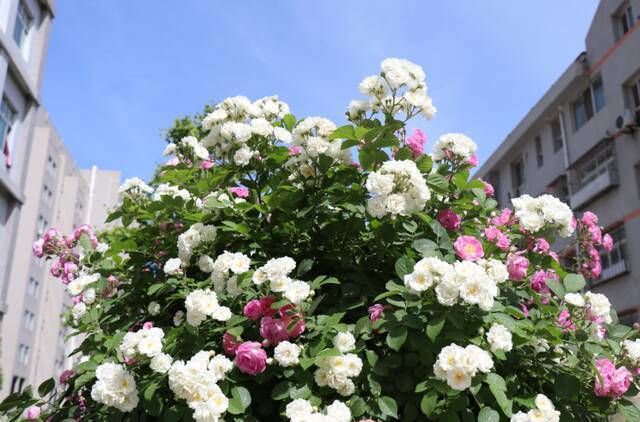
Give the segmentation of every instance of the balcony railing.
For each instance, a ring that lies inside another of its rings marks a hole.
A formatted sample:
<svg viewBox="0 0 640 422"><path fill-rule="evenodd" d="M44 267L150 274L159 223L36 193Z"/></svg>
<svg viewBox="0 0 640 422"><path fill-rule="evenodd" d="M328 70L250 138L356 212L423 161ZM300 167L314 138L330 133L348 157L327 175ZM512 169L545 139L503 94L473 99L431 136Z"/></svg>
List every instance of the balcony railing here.
<svg viewBox="0 0 640 422"><path fill-rule="evenodd" d="M591 201L611 188L617 186L619 183L619 176L615 162L608 163L601 173L582 186L570 196L570 204L572 208L576 209Z"/></svg>
<svg viewBox="0 0 640 422"><path fill-rule="evenodd" d="M628 268L625 260L621 260L616 263L610 266L605 269L603 269L600 278L595 282L597 283L605 281L627 272Z"/></svg>

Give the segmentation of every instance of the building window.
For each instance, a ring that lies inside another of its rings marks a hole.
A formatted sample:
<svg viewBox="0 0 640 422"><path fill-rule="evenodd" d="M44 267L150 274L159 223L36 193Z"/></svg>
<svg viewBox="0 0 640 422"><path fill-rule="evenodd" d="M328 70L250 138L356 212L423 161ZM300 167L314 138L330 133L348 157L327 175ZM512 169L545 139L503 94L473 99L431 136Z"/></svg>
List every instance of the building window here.
<svg viewBox="0 0 640 422"><path fill-rule="evenodd" d="M624 263L626 256L626 237L624 224L608 233L613 238L613 248L608 252L603 249L600 251L601 263L603 271L608 269L619 263Z"/></svg>
<svg viewBox="0 0 640 422"><path fill-rule="evenodd" d="M19 347L18 354L18 358L19 362L25 365L27 365L28 364L30 348L24 344L20 344Z"/></svg>
<svg viewBox="0 0 640 422"><path fill-rule="evenodd" d="M25 311L23 316L23 320L24 328L25 328L30 331L33 331L34 326L35 316L32 312L26 311Z"/></svg>
<svg viewBox="0 0 640 422"><path fill-rule="evenodd" d="M7 137L11 131L11 129L15 120L16 113L7 100L3 97L0 104L0 152L4 151L4 143Z"/></svg>
<svg viewBox="0 0 640 422"><path fill-rule="evenodd" d="M22 48L30 30L32 23L32 19L28 12L27 8L21 0L18 5L17 13L16 18L13 35L14 40L18 46L18 47Z"/></svg>
<svg viewBox="0 0 640 422"><path fill-rule="evenodd" d="M599 76L580 96L577 100L574 101L572 106L573 110L575 127L576 131L586 124L594 115L594 113L600 111L605 105L604 91L601 78Z"/></svg>
<svg viewBox="0 0 640 422"><path fill-rule="evenodd" d="M595 111L598 112L604 108L605 104L604 90L601 77L600 77L594 81L592 85L592 89L594 101Z"/></svg>
<svg viewBox="0 0 640 422"><path fill-rule="evenodd" d="M554 153L562 149L563 145L562 132L560 124L560 120L557 118L550 123L552 133Z"/></svg>
<svg viewBox="0 0 640 422"><path fill-rule="evenodd" d="M48 221L40 214L37 221L37 228L36 239L39 239L45 232L48 226Z"/></svg>
<svg viewBox="0 0 640 422"><path fill-rule="evenodd" d="M43 193L42 191L43 198L43 202L48 205L51 206L53 201L53 193L51 189L45 184L43 187Z"/></svg>
<svg viewBox="0 0 640 422"><path fill-rule="evenodd" d="M524 165L522 157L511 163L511 168L512 190L513 196L520 196L523 192L523 187L525 180L524 169Z"/></svg>
<svg viewBox="0 0 640 422"><path fill-rule="evenodd" d="M542 144L540 136L538 134L535 139L535 144L536 156L537 164L538 168L542 166L544 163L544 157L542 148Z"/></svg>
<svg viewBox="0 0 640 422"><path fill-rule="evenodd" d="M640 78L630 85L630 94L631 106L635 115L636 122L640 122Z"/></svg>
<svg viewBox="0 0 640 422"><path fill-rule="evenodd" d="M32 277L30 277L30 278L27 285L27 294L35 298L38 296L39 290L39 282L37 281Z"/></svg>
<svg viewBox="0 0 640 422"><path fill-rule="evenodd" d="M51 155L48 156L47 165L47 170L50 174L55 176L57 168L57 165L55 161Z"/></svg>
<svg viewBox="0 0 640 422"><path fill-rule="evenodd" d="M585 186L605 172L611 167L615 166L615 157L613 145L609 144L580 167L578 171L578 181L579 189Z"/></svg>
<svg viewBox="0 0 640 422"><path fill-rule="evenodd" d="M614 24L615 28L616 40L617 41L628 32L634 25L634 18L631 6L627 1L618 14L614 16Z"/></svg>
<svg viewBox="0 0 640 422"><path fill-rule="evenodd" d="M12 379L10 394L18 393L22 391L23 385L25 381L26 380L22 377L21 377L14 375Z"/></svg>

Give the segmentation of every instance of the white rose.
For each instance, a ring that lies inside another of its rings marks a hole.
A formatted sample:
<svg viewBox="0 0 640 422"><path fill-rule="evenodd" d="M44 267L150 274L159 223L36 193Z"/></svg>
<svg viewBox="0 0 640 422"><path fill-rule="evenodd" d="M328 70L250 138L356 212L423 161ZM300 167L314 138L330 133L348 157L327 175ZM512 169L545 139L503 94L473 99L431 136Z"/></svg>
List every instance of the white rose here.
<svg viewBox="0 0 640 422"><path fill-rule="evenodd" d="M356 342L355 338L351 333L347 332L340 332L334 337L333 342L334 347L340 351L341 353L345 353L351 351L355 349L355 342Z"/></svg>

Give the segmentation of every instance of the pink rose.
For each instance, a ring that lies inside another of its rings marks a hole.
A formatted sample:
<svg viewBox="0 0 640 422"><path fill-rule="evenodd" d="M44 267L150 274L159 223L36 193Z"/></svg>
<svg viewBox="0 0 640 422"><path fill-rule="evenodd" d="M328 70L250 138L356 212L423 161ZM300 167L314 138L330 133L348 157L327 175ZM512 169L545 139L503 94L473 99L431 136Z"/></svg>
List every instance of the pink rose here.
<svg viewBox="0 0 640 422"><path fill-rule="evenodd" d="M295 147L290 147L288 150L290 156L296 156L302 153L302 148L298 146L293 146Z"/></svg>
<svg viewBox="0 0 640 422"><path fill-rule="evenodd" d="M207 170L213 167L214 166L214 162L212 160L208 159L206 160L205 160L200 163L200 168L203 169Z"/></svg>
<svg viewBox="0 0 640 422"><path fill-rule="evenodd" d="M60 231L58 229L54 228L50 228L45 231L45 232L43 237L44 243L48 243L52 241L53 241L57 242L60 235Z"/></svg>
<svg viewBox="0 0 640 422"><path fill-rule="evenodd" d="M596 361L595 365L600 377L595 376L594 389L595 396L604 397L619 398L628 390L631 379L631 374L625 366L616 369L614 364L609 359L601 358Z"/></svg>
<svg viewBox="0 0 640 422"><path fill-rule="evenodd" d="M62 273L62 268L63 264L61 260L60 259L56 259L52 264L50 268L50 272L53 277L59 277Z"/></svg>
<svg viewBox="0 0 640 422"><path fill-rule="evenodd" d="M426 141L426 136L422 130L418 129L414 129L412 136L407 137L406 142L407 146L411 149L414 159L416 158L424 153L424 144Z"/></svg>
<svg viewBox="0 0 640 422"><path fill-rule="evenodd" d="M546 284L547 274L544 270L539 270L534 272L531 278L531 287L537 292L541 292L546 290L547 288Z"/></svg>
<svg viewBox="0 0 640 422"><path fill-rule="evenodd" d="M533 250L535 252L540 252L545 253L549 251L550 247L550 246L546 239L542 238L537 238L534 245Z"/></svg>
<svg viewBox="0 0 640 422"><path fill-rule="evenodd" d="M582 217L582 221L585 225L590 226L596 225L598 222L598 218L596 214L590 211L587 211L583 213Z"/></svg>
<svg viewBox="0 0 640 422"><path fill-rule="evenodd" d="M75 372L72 370L69 369L65 370L60 374L59 379L60 384L66 384L74 375L75 377Z"/></svg>
<svg viewBox="0 0 640 422"><path fill-rule="evenodd" d="M565 309L565 310L561 311L557 319L557 322L558 326L562 327L564 332L565 331L571 331L576 329L576 327L572 320L571 320L569 311Z"/></svg>
<svg viewBox="0 0 640 422"><path fill-rule="evenodd" d="M496 242L496 244L501 250L505 251L509 248L511 244L511 240L508 235L504 234L505 233L500 233Z"/></svg>
<svg viewBox="0 0 640 422"><path fill-rule="evenodd" d="M610 234L606 233L602 238L602 245L605 250L609 252L610 251L612 250L613 244L613 240Z"/></svg>
<svg viewBox="0 0 640 422"><path fill-rule="evenodd" d="M263 316L273 316L276 314L276 310L271 307L273 303L275 303L276 299L275 296L267 296L260 298L259 302L261 306Z"/></svg>
<svg viewBox="0 0 640 422"><path fill-rule="evenodd" d="M591 237L591 241L595 244L597 245L601 243L602 239L602 233L600 227L596 225L595 225L588 227L588 231Z"/></svg>
<svg viewBox="0 0 640 422"><path fill-rule="evenodd" d="M41 410L38 406L32 405L26 409L25 415L25 419L30 420L34 420L39 418L41 411Z"/></svg>
<svg viewBox="0 0 640 422"><path fill-rule="evenodd" d="M451 209L443 209L437 214L436 219L446 230L451 231L457 230L460 228L461 220L460 216Z"/></svg>
<svg viewBox="0 0 640 422"><path fill-rule="evenodd" d="M148 330L152 328L153 328L153 322L148 321L143 323L143 327L141 327L145 330Z"/></svg>
<svg viewBox="0 0 640 422"><path fill-rule="evenodd" d="M305 330L304 316L293 304L289 304L284 306L280 308L278 312L282 320L286 322L286 327L288 327L288 333L290 338L294 338L302 334ZM295 322L295 324L291 324Z"/></svg>
<svg viewBox="0 0 640 422"><path fill-rule="evenodd" d="M247 198L249 195L249 189L245 187L233 187L229 189L233 194L240 198Z"/></svg>
<svg viewBox="0 0 640 422"><path fill-rule="evenodd" d="M180 160L176 157L174 157L165 162L164 166L169 167L173 167L178 165L179 163L180 165Z"/></svg>
<svg viewBox="0 0 640 422"><path fill-rule="evenodd" d="M512 211L512 210L508 208L504 208L499 216L495 217L491 219L491 224L493 224L499 226L507 226L513 224Z"/></svg>
<svg viewBox="0 0 640 422"><path fill-rule="evenodd" d="M523 256L521 252L517 252L519 253L510 254L507 259L507 268L509 275L510 279L518 281L523 279L526 276L529 265L529 262L527 258Z"/></svg>
<svg viewBox="0 0 640 422"><path fill-rule="evenodd" d="M43 247L44 245L44 239L40 239L33 243L32 248L33 254L38 258L42 258L44 253Z"/></svg>
<svg viewBox="0 0 640 422"><path fill-rule="evenodd" d="M484 233L486 237L489 242L494 242L502 232L496 226L492 225L490 225L484 229Z"/></svg>
<svg viewBox="0 0 640 422"><path fill-rule="evenodd" d="M379 319L380 319L382 315L384 312L384 306L381 304L374 304L370 306L369 305L368 311L370 318L371 321L374 322Z"/></svg>
<svg viewBox="0 0 640 422"><path fill-rule="evenodd" d="M243 311L244 316L254 321L256 321L263 316L262 307L259 299L253 299L244 306Z"/></svg>
<svg viewBox="0 0 640 422"><path fill-rule="evenodd" d="M458 237L454 243L454 248L457 254L461 259L474 261L479 259L484 256L484 252L481 243L475 237L466 235Z"/></svg>
<svg viewBox="0 0 640 422"><path fill-rule="evenodd" d="M260 321L260 335L265 339L272 345L274 346L280 343L281 341L288 340L289 336L287 329L287 323L282 319L277 319L270 317L263 317Z"/></svg>
<svg viewBox="0 0 640 422"><path fill-rule="evenodd" d="M241 339L226 331L223 335L223 348L226 354L230 356L235 356L238 348L241 343Z"/></svg>
<svg viewBox="0 0 640 422"><path fill-rule="evenodd" d="M495 189L494 188L491 184L481 179L478 180L481 180L484 185L484 192L487 197L493 197L495 193Z"/></svg>
<svg viewBox="0 0 640 422"><path fill-rule="evenodd" d="M467 160L467 164L473 167L475 167L478 163L477 156L475 153Z"/></svg>
<svg viewBox="0 0 640 422"><path fill-rule="evenodd" d="M241 372L251 375L255 375L265 371L266 367L267 354L262 348L260 343L256 342L244 342L237 348L236 353L235 365L238 367Z"/></svg>

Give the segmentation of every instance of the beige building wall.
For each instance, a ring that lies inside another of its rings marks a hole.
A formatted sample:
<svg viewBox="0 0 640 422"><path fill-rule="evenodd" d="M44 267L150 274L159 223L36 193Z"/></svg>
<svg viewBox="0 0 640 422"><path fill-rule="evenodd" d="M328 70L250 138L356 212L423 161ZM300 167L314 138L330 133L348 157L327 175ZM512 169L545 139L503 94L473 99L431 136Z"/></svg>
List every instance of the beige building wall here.
<svg viewBox="0 0 640 422"><path fill-rule="evenodd" d="M120 176L118 171L106 171L95 168L88 170L79 170L52 124L47 113L41 109L38 116L38 123L34 131L33 143L39 147L33 149L28 159L29 175L24 192L25 200L21 210L14 251L11 257L11 273L7 296L9 304L2 322L2 353L0 357L5 381L0 392L0 396L5 396L28 385L36 385L51 377L56 377L71 364L66 358L73 345L64 342L68 329L62 325L62 315L72 303L63 283L49 274L50 265L32 257L31 244L50 227L55 227L65 234L71 233L75 227L87 223L101 230L108 209L115 205ZM35 282L37 286L35 294L32 287Z"/></svg>

